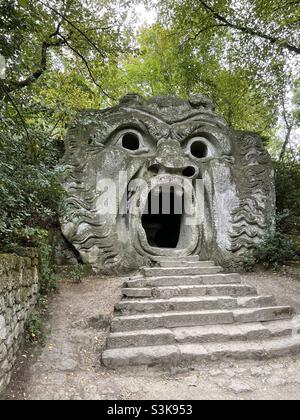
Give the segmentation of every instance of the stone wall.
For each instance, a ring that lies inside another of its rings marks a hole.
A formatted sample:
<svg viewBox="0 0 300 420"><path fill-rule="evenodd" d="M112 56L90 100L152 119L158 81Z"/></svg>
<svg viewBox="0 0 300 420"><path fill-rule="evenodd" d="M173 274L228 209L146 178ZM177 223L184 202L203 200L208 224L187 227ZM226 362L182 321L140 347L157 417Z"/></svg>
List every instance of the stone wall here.
<svg viewBox="0 0 300 420"><path fill-rule="evenodd" d="M32 249L24 250L22 257L5 254L0 255L0 394L10 381L12 369L24 337L24 327L30 313L36 302L39 287L38 282L38 255L36 250Z"/></svg>

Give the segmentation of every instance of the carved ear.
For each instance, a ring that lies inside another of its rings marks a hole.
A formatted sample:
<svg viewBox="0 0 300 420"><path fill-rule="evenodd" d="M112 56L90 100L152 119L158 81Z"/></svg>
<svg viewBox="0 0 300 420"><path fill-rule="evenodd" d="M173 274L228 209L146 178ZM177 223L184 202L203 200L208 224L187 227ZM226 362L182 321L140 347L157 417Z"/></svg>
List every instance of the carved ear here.
<svg viewBox="0 0 300 420"><path fill-rule="evenodd" d="M130 105L143 105L145 101L143 97L140 95L136 93L127 93L120 101L120 105L125 105L123 104Z"/></svg>
<svg viewBox="0 0 300 420"><path fill-rule="evenodd" d="M189 98L189 102L192 107L197 109L198 108L203 107L207 109L209 109L213 111L215 110L215 106L213 102L206 96L202 94L196 94L198 95L194 95Z"/></svg>

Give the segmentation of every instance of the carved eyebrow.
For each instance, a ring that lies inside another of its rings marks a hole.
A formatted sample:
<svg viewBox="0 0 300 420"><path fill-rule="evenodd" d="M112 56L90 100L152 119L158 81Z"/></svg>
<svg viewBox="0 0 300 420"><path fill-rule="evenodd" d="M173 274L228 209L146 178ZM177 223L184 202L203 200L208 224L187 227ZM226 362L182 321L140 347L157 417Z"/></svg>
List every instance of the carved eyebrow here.
<svg viewBox="0 0 300 420"><path fill-rule="evenodd" d="M182 143L183 142L192 135L197 133L199 131L203 130L203 128L208 126L209 125L204 122L197 121L196 124L191 125L187 126L179 123L172 125L170 130L171 132L172 137Z"/></svg>
<svg viewBox="0 0 300 420"><path fill-rule="evenodd" d="M194 135L196 135L201 132L203 135L203 130L206 132L211 130L215 131L216 130L220 130L220 125L211 121L209 122L205 120L190 120L188 126L183 123L176 123L171 126L171 132L172 136L182 143Z"/></svg>
<svg viewBox="0 0 300 420"><path fill-rule="evenodd" d="M125 122L121 122L117 125L116 123L112 128L111 126L112 129L106 137L103 143L105 145L111 141L120 131L128 129L128 130L133 129L139 131L141 131L141 134L144 134L149 136L150 138L150 134L148 130L146 125L141 121L137 119L133 119L135 120L129 120Z"/></svg>
<svg viewBox="0 0 300 420"><path fill-rule="evenodd" d="M212 120L210 114L202 113L193 114L173 122L164 120L148 110L143 110L138 108L124 107L123 110L133 113L140 114L142 118L148 117L151 120L146 122L139 120L138 115L136 119L140 124L142 129L146 129L146 134L149 134L156 142L171 135L178 141L182 142L189 136L204 126L211 125L215 127L220 127L220 121L216 119L215 114ZM182 126L186 123L190 124L187 128ZM159 127L154 124L156 123L160 124Z"/></svg>
<svg viewBox="0 0 300 420"><path fill-rule="evenodd" d="M190 136L198 131L203 129L203 127L211 126L215 128L219 127L219 125L215 120L214 122L208 118L200 120L199 115L191 115L183 121L178 121L173 123L169 123L161 119L155 115L147 111L129 107L127 108L123 108L120 120L115 123L106 137L103 143L104 145L110 142L112 139L119 131L129 129L136 129L146 136L152 142L157 143L159 140L169 138L170 136L182 143ZM124 117L128 112L135 114L127 116L129 117L127 121Z"/></svg>
<svg viewBox="0 0 300 420"><path fill-rule="evenodd" d="M143 117L146 116L150 117L154 119L158 122L160 123L169 124L166 121L160 118L155 114L149 111L143 110L136 108L123 108L131 112L135 112L140 113Z"/></svg>

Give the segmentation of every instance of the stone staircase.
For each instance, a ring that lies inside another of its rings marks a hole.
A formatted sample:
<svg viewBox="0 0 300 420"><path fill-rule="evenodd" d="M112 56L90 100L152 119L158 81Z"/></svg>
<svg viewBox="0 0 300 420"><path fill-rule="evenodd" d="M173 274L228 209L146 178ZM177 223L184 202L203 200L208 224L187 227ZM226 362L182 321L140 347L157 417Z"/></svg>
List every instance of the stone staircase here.
<svg viewBox="0 0 300 420"><path fill-rule="evenodd" d="M239 274L223 274L222 269L210 261L199 261L197 256L175 258L156 257L156 266L142 268L140 275L130 278L123 290L123 299L115 306L115 312L107 342L107 348L102 355L103 365L114 368L121 366L167 364L171 365L184 364L205 360L214 360L228 358L268 358L300 352L300 326L293 322L293 309L285 306L277 306L273 296L258 296L255 288L241 284Z"/></svg>

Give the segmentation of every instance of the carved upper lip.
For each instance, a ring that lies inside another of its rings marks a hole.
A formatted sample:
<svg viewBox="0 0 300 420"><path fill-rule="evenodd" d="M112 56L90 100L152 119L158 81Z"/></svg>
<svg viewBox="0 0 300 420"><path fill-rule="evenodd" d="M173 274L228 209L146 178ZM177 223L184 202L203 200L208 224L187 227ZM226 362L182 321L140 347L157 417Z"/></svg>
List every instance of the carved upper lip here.
<svg viewBox="0 0 300 420"><path fill-rule="evenodd" d="M174 193L178 195L186 194L186 195L191 201L194 196L195 192L193 183L191 179L187 178L177 175L165 174L161 174L151 178L141 186L137 185L135 189L128 192L128 206L129 214L132 207L134 206L138 207L140 216L141 217L147 201L148 194L152 191L158 190L165 187L167 188L174 187Z"/></svg>

